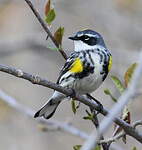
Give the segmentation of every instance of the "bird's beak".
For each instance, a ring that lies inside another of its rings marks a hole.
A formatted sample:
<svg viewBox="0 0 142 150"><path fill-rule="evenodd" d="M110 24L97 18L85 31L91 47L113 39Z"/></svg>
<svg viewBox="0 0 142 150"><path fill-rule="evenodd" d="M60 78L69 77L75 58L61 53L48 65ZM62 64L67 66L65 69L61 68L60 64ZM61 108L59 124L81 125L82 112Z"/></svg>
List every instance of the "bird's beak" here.
<svg viewBox="0 0 142 150"><path fill-rule="evenodd" d="M76 36L73 36L68 38L71 40L78 40L80 39Z"/></svg>

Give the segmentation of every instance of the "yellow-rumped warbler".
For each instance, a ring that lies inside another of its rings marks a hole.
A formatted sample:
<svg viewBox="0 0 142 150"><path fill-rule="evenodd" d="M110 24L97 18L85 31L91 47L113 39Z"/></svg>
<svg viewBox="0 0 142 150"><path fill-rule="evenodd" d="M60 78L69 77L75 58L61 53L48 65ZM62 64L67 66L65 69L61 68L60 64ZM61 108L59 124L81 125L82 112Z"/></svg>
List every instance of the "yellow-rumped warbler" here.
<svg viewBox="0 0 142 150"><path fill-rule="evenodd" d="M61 85L61 86L74 89L78 94L85 95L88 93L91 93L97 89L105 79L107 75L110 70L112 63L112 58L110 53L106 46L102 37L100 34L92 30L85 30L77 32L75 36L68 38L74 41L74 49L75 51L70 55L66 61L66 62L60 73L59 77L57 81L57 84ZM60 103L66 96L63 94L56 91L55 91L52 96L42 108L36 113L34 117L39 117L43 116L44 118L49 119L55 113L56 109Z"/></svg>

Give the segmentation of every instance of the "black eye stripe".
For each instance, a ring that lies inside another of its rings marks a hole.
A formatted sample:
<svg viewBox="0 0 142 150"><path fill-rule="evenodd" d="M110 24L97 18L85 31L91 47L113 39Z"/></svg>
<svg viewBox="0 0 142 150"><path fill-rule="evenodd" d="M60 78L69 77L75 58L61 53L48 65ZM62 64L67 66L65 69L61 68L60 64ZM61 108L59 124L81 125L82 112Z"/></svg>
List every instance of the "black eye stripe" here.
<svg viewBox="0 0 142 150"><path fill-rule="evenodd" d="M93 45L92 46L97 44L98 39L94 37L84 36L86 37L81 36L83 37L79 40L81 40L87 44L89 45Z"/></svg>
<svg viewBox="0 0 142 150"><path fill-rule="evenodd" d="M79 36L75 35L79 38L77 39L80 40L89 45L92 46L96 45L99 41L99 37L95 36L91 36L87 35L83 34L85 35Z"/></svg>

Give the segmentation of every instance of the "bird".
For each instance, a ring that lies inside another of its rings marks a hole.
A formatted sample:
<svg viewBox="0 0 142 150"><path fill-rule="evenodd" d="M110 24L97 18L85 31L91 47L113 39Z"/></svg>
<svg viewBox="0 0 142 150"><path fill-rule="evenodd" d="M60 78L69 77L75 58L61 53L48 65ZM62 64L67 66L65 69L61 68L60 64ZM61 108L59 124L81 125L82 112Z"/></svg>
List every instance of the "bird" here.
<svg viewBox="0 0 142 150"><path fill-rule="evenodd" d="M90 94L96 90L103 82L106 78L111 68L112 64L112 56L109 50L106 46L103 37L97 32L93 30L89 29L85 29L85 30L78 31L77 33L70 37L68 39L73 40L74 44L74 50L67 59L63 67L60 72L59 76L57 80L57 84L63 87L73 89L77 94L84 95ZM48 101L44 104L40 110L35 113L34 118L39 117L43 117L47 119L51 118L54 114L58 106L61 102L61 101L67 97L67 96L57 91L54 91L53 95L50 97Z"/></svg>

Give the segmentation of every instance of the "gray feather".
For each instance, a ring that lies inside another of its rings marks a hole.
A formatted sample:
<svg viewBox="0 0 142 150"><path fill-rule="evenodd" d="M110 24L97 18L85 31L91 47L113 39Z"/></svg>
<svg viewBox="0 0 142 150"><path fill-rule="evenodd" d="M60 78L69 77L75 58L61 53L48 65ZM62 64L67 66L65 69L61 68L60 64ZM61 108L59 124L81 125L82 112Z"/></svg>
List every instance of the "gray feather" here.
<svg viewBox="0 0 142 150"><path fill-rule="evenodd" d="M43 116L45 119L48 119L52 117L56 110L62 99L65 98L65 95L64 95L60 93L55 91L53 95L49 101L43 105L41 109L35 113L34 118Z"/></svg>

